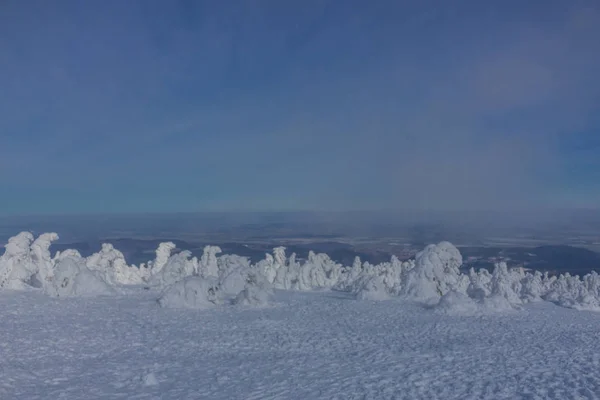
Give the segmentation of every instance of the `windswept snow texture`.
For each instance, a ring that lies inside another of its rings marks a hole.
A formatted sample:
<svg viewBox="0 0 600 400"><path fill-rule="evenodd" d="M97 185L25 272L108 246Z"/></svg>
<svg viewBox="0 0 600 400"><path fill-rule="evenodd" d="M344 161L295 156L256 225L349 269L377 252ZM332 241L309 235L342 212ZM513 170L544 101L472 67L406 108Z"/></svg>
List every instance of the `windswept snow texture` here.
<svg viewBox="0 0 600 400"><path fill-rule="evenodd" d="M560 307L548 302L527 303L520 312L469 317L440 314L396 298L385 302L357 301L349 293L276 291L274 306L263 308L231 307L200 310L159 308L153 294L139 289L124 296L56 300L36 292L0 292L0 399L63 399L445 399L597 399L600 392L600 365L600 314Z"/></svg>
<svg viewBox="0 0 600 400"><path fill-rule="evenodd" d="M254 266L244 257L222 254L217 246L206 246L200 260L187 252L176 252L174 243L161 243L154 259L139 267L127 264L121 252L107 244L87 259L70 249L51 257L50 244L59 237L54 232L37 237L25 232L10 238L0 261L0 399L199 399L517 399L598 399L600 395L600 340L600 313L600 293L600 274L555 277L496 264L495 270L461 273L462 258L457 248L447 242L427 246L414 260L401 262L396 257L375 266L356 259L352 266L339 265L324 254L310 253L306 260L299 260L280 246Z"/></svg>

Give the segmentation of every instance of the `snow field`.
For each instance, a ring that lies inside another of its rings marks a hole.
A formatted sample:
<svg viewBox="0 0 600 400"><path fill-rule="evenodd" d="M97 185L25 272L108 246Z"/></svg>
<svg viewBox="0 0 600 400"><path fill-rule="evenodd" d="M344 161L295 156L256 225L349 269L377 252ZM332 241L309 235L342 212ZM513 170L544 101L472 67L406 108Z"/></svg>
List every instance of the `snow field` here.
<svg viewBox="0 0 600 400"><path fill-rule="evenodd" d="M332 291L304 292L276 291L271 306L261 308L237 306L197 310L160 308L153 294L138 287L128 289L126 294L93 298L54 299L37 292L0 292L0 317L3 322L0 349L0 399L19 399L226 399L597 399L600 392L600 343L597 339L600 321L596 313L568 309L546 302L527 303L520 311L473 316L450 316L431 311L423 305L396 298L386 301L356 301L351 294Z"/></svg>

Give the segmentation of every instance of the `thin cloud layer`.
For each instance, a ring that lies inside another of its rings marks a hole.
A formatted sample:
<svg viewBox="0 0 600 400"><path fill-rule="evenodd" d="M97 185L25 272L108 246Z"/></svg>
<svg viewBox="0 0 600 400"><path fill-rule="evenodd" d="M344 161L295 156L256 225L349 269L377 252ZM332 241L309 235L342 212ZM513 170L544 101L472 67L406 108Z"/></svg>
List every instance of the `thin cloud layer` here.
<svg viewBox="0 0 600 400"><path fill-rule="evenodd" d="M600 15L594 2L552 3L537 7L525 5L440 4L435 9L384 2L377 7L358 2L354 8L339 0L292 5L277 2L241 3L226 7L209 3L121 3L27 7L19 2L7 2L0 18L0 136L0 175L9 194L0 200L5 213L85 211L168 211L218 209L390 209L394 210L507 209L589 205L600 199L599 166L593 150L600 123L598 116L600 89L595 75L600 68Z"/></svg>

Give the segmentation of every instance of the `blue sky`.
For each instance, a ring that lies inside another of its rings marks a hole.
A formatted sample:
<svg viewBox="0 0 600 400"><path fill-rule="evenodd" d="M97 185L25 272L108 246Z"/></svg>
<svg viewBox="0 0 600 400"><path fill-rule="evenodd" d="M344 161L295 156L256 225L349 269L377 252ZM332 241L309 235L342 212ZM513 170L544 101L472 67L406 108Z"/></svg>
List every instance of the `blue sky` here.
<svg viewBox="0 0 600 400"><path fill-rule="evenodd" d="M333 0L309 1L108 1L3 1L0 5L0 204L1 214L92 212L242 210L499 209L553 207L594 207L600 204L600 7L593 1L424 2Z"/></svg>

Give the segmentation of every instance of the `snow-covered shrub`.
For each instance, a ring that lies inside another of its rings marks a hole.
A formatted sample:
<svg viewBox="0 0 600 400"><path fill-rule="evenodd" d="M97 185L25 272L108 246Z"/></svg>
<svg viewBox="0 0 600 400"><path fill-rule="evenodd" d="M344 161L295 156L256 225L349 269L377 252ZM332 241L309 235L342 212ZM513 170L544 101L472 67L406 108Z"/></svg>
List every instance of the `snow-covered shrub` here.
<svg viewBox="0 0 600 400"><path fill-rule="evenodd" d="M63 251L62 252L58 251L52 260L53 265L55 265L61 260L68 257L81 258L82 258L81 254L77 250L71 249L67 249Z"/></svg>
<svg viewBox="0 0 600 400"><path fill-rule="evenodd" d="M356 257L352 267L344 269L340 281L335 287L338 290L345 290L356 294L357 299L384 299L392 296L396 296L401 292L403 280L403 276L414 267L414 262L401 262L397 257L392 256L390 262L386 262L375 265L368 263L360 264L360 259Z"/></svg>
<svg viewBox="0 0 600 400"><path fill-rule="evenodd" d="M250 281L252 273L251 269L246 267L237 267L239 268L234 268L222 274L222 275L219 279L219 284L222 296L234 297L244 290L248 281Z"/></svg>
<svg viewBox="0 0 600 400"><path fill-rule="evenodd" d="M536 271L532 274L528 273L522 278L521 283L521 291L520 295L521 299L524 303L539 301L542 301L541 296L544 295L545 291L543 280L543 275L538 271Z"/></svg>
<svg viewBox="0 0 600 400"><path fill-rule="evenodd" d="M296 261L296 254L292 253L290 257L283 264L278 267L274 282L273 284L275 288L289 290L297 288L298 284L298 279L301 267L300 263Z"/></svg>
<svg viewBox="0 0 600 400"><path fill-rule="evenodd" d="M322 253L316 254L310 250L308 258L304 264L300 265L297 276L296 287L297 290L309 290L329 288L333 287L337 282L341 274L342 266L330 259L328 255Z"/></svg>
<svg viewBox="0 0 600 400"><path fill-rule="evenodd" d="M480 300L490 295L491 291L490 284L492 277L487 269L481 269L476 273L472 267L469 272L469 285L466 292L469 297Z"/></svg>
<svg viewBox="0 0 600 400"><path fill-rule="evenodd" d="M549 283L549 288L547 292L543 297L544 300L553 302L561 306L581 310L600 311L600 299L598 296L598 277L596 273L585 275L582 281L578 276L572 276L568 273L560 276Z"/></svg>
<svg viewBox="0 0 600 400"><path fill-rule="evenodd" d="M522 301L519 295L521 288L520 280L522 277L520 273L515 270L509 271L506 262L499 262L495 266L490 284L491 292L489 297L500 297L506 299L510 305L516 305L522 304Z"/></svg>
<svg viewBox="0 0 600 400"><path fill-rule="evenodd" d="M221 253L223 251L217 246L205 246L199 264L197 268L197 274L204 277L219 277L219 267L217 258L217 254Z"/></svg>
<svg viewBox="0 0 600 400"><path fill-rule="evenodd" d="M86 265L90 270L95 271L102 275L103 279L111 285L120 285L141 284L143 281L143 274L139 268L127 265L123 254L111 244L105 243L99 252L89 256L86 260Z"/></svg>
<svg viewBox="0 0 600 400"><path fill-rule="evenodd" d="M84 258L68 257L64 257L54 266L52 279L44 282L44 292L53 297L93 296L114 294L115 290L109 285L97 271L92 271L86 266Z"/></svg>
<svg viewBox="0 0 600 400"><path fill-rule="evenodd" d="M252 267L247 258L234 255L217 256L222 250L216 246L205 246L200 262L195 258L190 259L191 252L186 251L170 256L161 271L150 279L150 284L165 289L159 300L159 304L164 307L203 308L208 308L224 304L244 304L261 305L267 303L270 295L270 285L257 267Z"/></svg>
<svg viewBox="0 0 600 400"><path fill-rule="evenodd" d="M183 251L181 252L170 256L163 267L159 271L159 272L151 276L148 283L151 286L162 288L166 287L193 275L198 271L198 261L196 257L191 258L191 251Z"/></svg>
<svg viewBox="0 0 600 400"><path fill-rule="evenodd" d="M226 254L221 256L217 257L217 262L218 266L219 276L222 276L230 271L241 268L247 269L251 267L250 260L246 257L235 255Z"/></svg>
<svg viewBox="0 0 600 400"><path fill-rule="evenodd" d="M244 287L232 301L233 304L236 304L248 306L264 306L270 303L273 292L272 294L271 284L257 271L251 271L247 276Z"/></svg>
<svg viewBox="0 0 600 400"><path fill-rule="evenodd" d="M352 266L344 268L341 272L338 282L334 287L336 290L343 291L355 292L355 284L363 272L363 266L360 257L356 256L354 259Z"/></svg>
<svg viewBox="0 0 600 400"><path fill-rule="evenodd" d="M31 246L31 258L36 267L37 272L34 278L36 281L35 286L41 287L46 282L52 280L53 274L54 263L49 249L53 241L58 240L59 236L55 233L44 233L34 240Z"/></svg>
<svg viewBox="0 0 600 400"><path fill-rule="evenodd" d="M31 286L32 279L38 272L36 266L33 261L30 247L34 239L33 235L28 232L22 232L17 235L10 238L8 242L5 246L5 252L0 258L0 288L19 290L25 289Z"/></svg>
<svg viewBox="0 0 600 400"><path fill-rule="evenodd" d="M222 303L219 291L219 283L216 278L210 277L190 276L173 284L164 291L158 300L161 307L174 308L182 308L203 309L212 308Z"/></svg>
<svg viewBox="0 0 600 400"><path fill-rule="evenodd" d="M161 272L163 268L166 264L172 252L176 247L175 243L169 242L164 242L159 244L159 245L155 252L156 255L155 260L149 263L148 267L150 271L150 275L155 275Z"/></svg>
<svg viewBox="0 0 600 400"><path fill-rule="evenodd" d="M459 268L462 264L462 257L458 249L448 242L442 242L436 245L429 245L422 251L417 254L414 268L410 269L405 275L402 289L400 294L405 298L427 303L437 303L440 297L452 290L458 291L464 294L469 284L469 278L459 272Z"/></svg>
<svg viewBox="0 0 600 400"><path fill-rule="evenodd" d="M266 254L266 258L258 263L257 267L260 272L265 278L268 283L274 284L278 274L278 271L283 267L283 271L289 270L286 266L287 259L285 253L285 247L277 247L273 249L273 255L270 254ZM284 281L286 280L284 276L280 273L280 278Z"/></svg>
<svg viewBox="0 0 600 400"><path fill-rule="evenodd" d="M278 247L274 249L274 255L266 254L266 258L260 261L256 264L255 268L265 279L268 283L273 285L276 289L293 290L314 290L318 289L331 288L337 284L342 274L344 267L330 259L328 255L324 254L317 254L311 251L309 252L307 260L303 263L297 262L295 253L287 260L284 247Z"/></svg>
<svg viewBox="0 0 600 400"><path fill-rule="evenodd" d="M196 308L198 304L262 304L267 301L272 288L288 290L308 290L331 289L351 292L359 299L380 300L395 296L434 305L439 312L452 313L459 309L468 313L474 304L482 312L518 309L522 304L541 300L550 301L562 306L576 309L600 311L600 275L593 272L581 278L567 274L555 278L538 272L526 272L521 268L509 269L506 263L497 263L492 274L485 270L475 272L472 268L467 275L460 273L462 258L457 248L447 242L427 246L414 260L402 262L393 256L390 261L375 265L364 263L357 257L352 266L346 267L335 262L326 255L310 252L306 260L298 261L294 253L287 259L284 247L278 247L255 265L251 265L247 258L234 255L217 256L222 250L216 246L206 246L199 261L187 251L172 255L176 245L170 242L161 243L156 251L156 258L140 268L127 265L122 253L109 244L104 244L99 252L85 259L75 250L58 251L53 259L50 254L50 246L59 236L54 233L45 233L35 239L31 233L23 232L9 239L0 261L0 288L21 289L41 288L52 296L70 296L112 293L113 286L147 282L151 286L166 290L161 298L169 299L177 293L196 298L191 293L211 282L203 298L182 301Z"/></svg>

